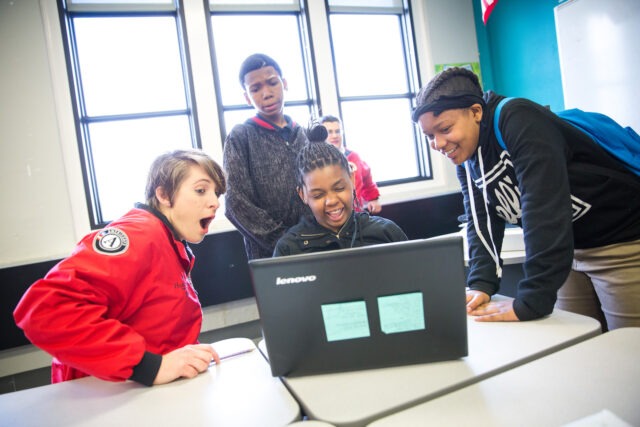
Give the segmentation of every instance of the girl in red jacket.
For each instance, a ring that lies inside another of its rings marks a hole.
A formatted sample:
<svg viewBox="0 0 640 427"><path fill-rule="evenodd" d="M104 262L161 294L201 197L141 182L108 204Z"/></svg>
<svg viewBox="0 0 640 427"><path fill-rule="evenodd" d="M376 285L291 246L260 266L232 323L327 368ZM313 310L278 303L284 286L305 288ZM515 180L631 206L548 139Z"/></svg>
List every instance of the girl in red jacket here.
<svg viewBox="0 0 640 427"><path fill-rule="evenodd" d="M225 190L226 182L220 166L204 153L196 150L179 150L162 155L155 160L149 172L146 190L146 204L136 204L135 208L103 229L91 233L82 239L70 256L59 263L42 279L34 283L25 293L14 312L15 321L32 343L53 355L52 383L93 375L104 380L121 381L129 379L148 385L167 383L181 377L191 378L206 370L212 360L219 362L219 357L210 345L198 344L202 318L201 306L189 276L195 260L186 242L198 243L204 238L219 206L218 198Z"/></svg>

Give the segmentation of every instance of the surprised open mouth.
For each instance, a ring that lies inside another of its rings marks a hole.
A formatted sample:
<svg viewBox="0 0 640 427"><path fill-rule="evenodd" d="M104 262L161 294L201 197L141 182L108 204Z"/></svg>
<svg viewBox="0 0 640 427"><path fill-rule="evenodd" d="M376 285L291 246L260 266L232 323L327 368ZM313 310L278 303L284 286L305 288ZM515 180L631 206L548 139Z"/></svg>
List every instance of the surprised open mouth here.
<svg viewBox="0 0 640 427"><path fill-rule="evenodd" d="M214 217L212 216L210 217L204 218L200 220L200 224L202 228L202 229L207 230L211 222L213 221Z"/></svg>

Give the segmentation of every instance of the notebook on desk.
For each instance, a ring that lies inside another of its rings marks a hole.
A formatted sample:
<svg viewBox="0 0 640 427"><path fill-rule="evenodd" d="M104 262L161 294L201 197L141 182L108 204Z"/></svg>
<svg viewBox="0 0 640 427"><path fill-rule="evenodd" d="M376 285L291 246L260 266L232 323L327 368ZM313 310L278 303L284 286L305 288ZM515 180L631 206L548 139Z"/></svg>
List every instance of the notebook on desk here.
<svg viewBox="0 0 640 427"><path fill-rule="evenodd" d="M274 376L294 376L375 368L456 359L468 355L465 301L465 279L462 238L458 235L449 237L391 243L364 247L248 261L269 362Z"/></svg>

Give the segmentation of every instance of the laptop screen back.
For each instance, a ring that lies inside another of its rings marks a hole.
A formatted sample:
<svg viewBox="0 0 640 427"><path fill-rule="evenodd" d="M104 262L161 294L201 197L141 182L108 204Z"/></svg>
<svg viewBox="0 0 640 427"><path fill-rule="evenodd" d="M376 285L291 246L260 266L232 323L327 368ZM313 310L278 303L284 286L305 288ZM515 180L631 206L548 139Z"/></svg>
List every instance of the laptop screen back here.
<svg viewBox="0 0 640 427"><path fill-rule="evenodd" d="M293 376L394 366L454 359L467 356L467 340L465 298L465 280L462 237L451 237L408 241L324 252L249 261L249 265L271 368L273 376Z"/></svg>

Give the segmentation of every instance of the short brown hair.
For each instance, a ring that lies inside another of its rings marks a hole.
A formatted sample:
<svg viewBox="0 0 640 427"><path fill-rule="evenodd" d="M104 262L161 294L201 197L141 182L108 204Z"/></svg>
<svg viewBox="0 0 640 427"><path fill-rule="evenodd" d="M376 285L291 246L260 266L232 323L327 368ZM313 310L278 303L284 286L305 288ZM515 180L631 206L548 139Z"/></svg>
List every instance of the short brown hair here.
<svg viewBox="0 0 640 427"><path fill-rule="evenodd" d="M342 125L341 121L337 116L331 115L324 115L319 120L321 124L328 122L333 122Z"/></svg>
<svg viewBox="0 0 640 427"><path fill-rule="evenodd" d="M226 180L222 168L209 156L201 150L192 149L190 150L177 150L165 153L155 159L150 168L147 180L145 195L146 197L146 204L159 211L159 202L156 197L155 192L158 187L162 187L166 195L173 204L175 193L186 177L190 165L196 165L202 168L213 181L216 187L216 195L220 197L226 190Z"/></svg>

